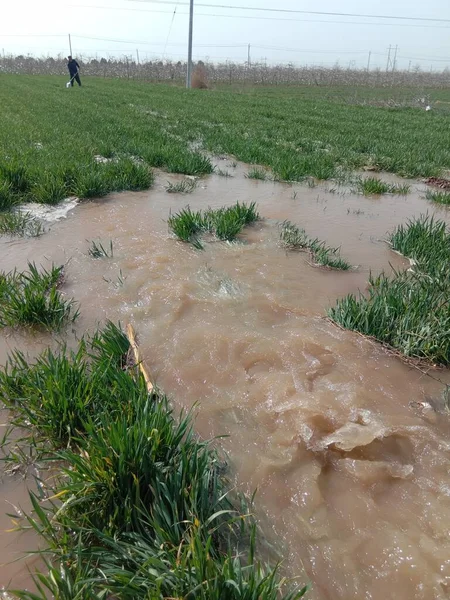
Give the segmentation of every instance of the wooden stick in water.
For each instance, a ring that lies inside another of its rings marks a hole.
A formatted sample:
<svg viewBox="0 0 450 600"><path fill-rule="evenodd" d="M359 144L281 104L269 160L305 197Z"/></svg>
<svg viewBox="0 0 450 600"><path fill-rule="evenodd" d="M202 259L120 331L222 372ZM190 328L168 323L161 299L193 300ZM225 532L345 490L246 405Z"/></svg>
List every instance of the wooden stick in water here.
<svg viewBox="0 0 450 600"><path fill-rule="evenodd" d="M131 347L133 351L134 357L136 364L139 368L145 380L148 392L150 393L153 391L154 387L151 381L145 365L142 360L140 351L138 345L136 341L136 336L135 331L132 325L128 323L127 328L127 336Z"/></svg>

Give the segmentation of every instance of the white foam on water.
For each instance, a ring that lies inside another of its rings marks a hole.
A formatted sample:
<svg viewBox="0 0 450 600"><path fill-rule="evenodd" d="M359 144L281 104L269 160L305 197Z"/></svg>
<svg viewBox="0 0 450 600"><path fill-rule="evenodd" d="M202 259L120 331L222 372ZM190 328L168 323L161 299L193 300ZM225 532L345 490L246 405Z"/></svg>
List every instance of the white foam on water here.
<svg viewBox="0 0 450 600"><path fill-rule="evenodd" d="M78 197L68 197L56 206L36 203L29 203L25 204L20 207L20 211L29 213L35 217L48 222L55 222L67 217L68 213L76 207L79 201Z"/></svg>

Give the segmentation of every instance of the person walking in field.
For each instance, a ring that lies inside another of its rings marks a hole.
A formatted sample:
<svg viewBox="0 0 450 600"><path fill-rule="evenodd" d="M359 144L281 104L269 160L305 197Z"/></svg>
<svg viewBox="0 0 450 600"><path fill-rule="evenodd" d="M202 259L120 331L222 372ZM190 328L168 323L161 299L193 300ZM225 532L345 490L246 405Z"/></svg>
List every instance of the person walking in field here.
<svg viewBox="0 0 450 600"><path fill-rule="evenodd" d="M68 56L68 62L67 64L70 75L70 81L72 88L74 84L74 79L76 80L79 86L81 86L80 76L79 75L79 71L80 67L77 61L70 56Z"/></svg>

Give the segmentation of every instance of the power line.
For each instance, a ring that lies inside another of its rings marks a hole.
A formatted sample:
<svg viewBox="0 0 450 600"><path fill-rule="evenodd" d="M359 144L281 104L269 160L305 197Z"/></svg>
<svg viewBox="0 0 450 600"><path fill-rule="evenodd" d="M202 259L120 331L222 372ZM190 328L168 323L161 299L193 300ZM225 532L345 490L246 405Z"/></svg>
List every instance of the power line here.
<svg viewBox="0 0 450 600"><path fill-rule="evenodd" d="M175 18L178 6L178 1L177 4L175 7L171 21L168 32L164 48L163 56L165 56L170 36Z"/></svg>
<svg viewBox="0 0 450 600"><path fill-rule="evenodd" d="M254 45L255 48L284 51L307 53L330 54L367 54L368 50L356 51L325 51L309 49L302 49L285 47L281 47L265 45ZM119 43L150 45L166 45L165 43L161 42L152 42L136 40L98 37L72 34L72 37L80 39L86 39ZM218 44L196 44L196 47L213 48L243 48L249 45L245 43L240 43L236 44L228 44L224 45ZM168 43L167 45L174 46L185 46L185 44L173 42L175 43Z"/></svg>
<svg viewBox="0 0 450 600"><path fill-rule="evenodd" d="M315 19L299 19L283 17L267 17L256 15L234 15L219 13L196 13L196 16L244 19L258 20L281 21L308 23L317 23L345 25L385 26L398 27L431 28L429 29L449 29L450 25L446 26L419 24L421 23L407 23L368 22L354 21L331 20ZM109 10L131 12L143 12L155 14L172 14L173 11L140 9L116 7L85 5L70 5L71 8L79 8ZM178 15L189 16L188 12L177 12Z"/></svg>
<svg viewBox="0 0 450 600"><path fill-rule="evenodd" d="M425 17L416 17L388 15L376 15L356 13L327 12L323 11L310 11L294 9L273 8L261 7L255 7L232 5L197 3L196 6L214 8L270 12L296 14L306 14L328 16L336 16L362 18L372 18L398 20L415 21L440 22L446 22L450 23L450 19L446 19ZM174 4L176 0L126 0L129 2L135 2L152 3L169 5ZM180 5L188 5L188 2L179 2Z"/></svg>
<svg viewBox="0 0 450 600"><path fill-rule="evenodd" d="M82 35L72 34L72 37L80 39L86 39L100 41L106 41L116 43L136 44L149 45L165 45L165 42L152 42L136 40L98 37ZM215 48L213 47L224 48L228 48L247 47L248 44L242 43L240 44L221 45L219 44L196 44L196 47ZM185 46L185 43L169 43L166 45L175 46Z"/></svg>
<svg viewBox="0 0 450 600"><path fill-rule="evenodd" d="M310 49L303 49L288 47L281 47L265 45L259 45L253 44L253 47L261 49L287 52L345 55L367 54L368 50L352 51L348 51L334 50L326 51ZM117 43L138 44L150 46L158 46L162 45L177 46L186 46L182 43L176 42L166 44L162 42L147 42L136 40L128 40L88 36L82 35L76 35L72 34L72 38L85 39ZM245 43L229 44L222 45L218 44L196 44L196 48L245 48L249 45ZM450 58L422 57L399 56L398 58L416 60L422 60L438 62L449 62ZM380 52L372 52L372 54L380 56L385 56L385 54ZM53 36L56 37L65 37L63 36Z"/></svg>
<svg viewBox="0 0 450 600"><path fill-rule="evenodd" d="M450 58L444 58L424 57L412 57L400 56L397 58L400 58L412 60L431 61L432 62L443 62L450 63Z"/></svg>
<svg viewBox="0 0 450 600"><path fill-rule="evenodd" d="M44 38L53 37L67 37L67 34L0 34L1 37L46 37Z"/></svg>
<svg viewBox="0 0 450 600"><path fill-rule="evenodd" d="M254 48L270 50L290 52L306 53L323 54L347 54L351 55L358 54L362 54L367 55L368 50L356 51L331 51L311 50L282 47L259 45L252 44Z"/></svg>

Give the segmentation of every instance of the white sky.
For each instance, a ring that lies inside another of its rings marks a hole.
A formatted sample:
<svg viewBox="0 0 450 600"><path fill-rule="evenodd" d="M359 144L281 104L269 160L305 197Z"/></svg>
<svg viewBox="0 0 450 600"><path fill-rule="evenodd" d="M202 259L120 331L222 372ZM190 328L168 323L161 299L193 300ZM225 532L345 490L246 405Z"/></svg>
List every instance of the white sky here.
<svg viewBox="0 0 450 600"><path fill-rule="evenodd" d="M194 59L244 62L247 58L247 45L251 44L252 62L267 60L267 64L282 62L287 63L331 66L337 62L342 66L366 67L371 50L371 67L386 67L388 47L398 45L398 68L419 64L425 69L440 70L450 65L450 0L444 0L336 0L195 0L194 45ZM16 54L50 55L69 54L68 33L72 34L73 55L86 57L135 56L138 49L141 59L168 58L177 60L185 58L188 26L188 7L185 0L179 0L169 4L124 0L0 0L0 51ZM219 8L219 4L251 7L435 18L448 20L439 22L415 22L396 20L280 13ZM213 4L216 8L199 7L200 3ZM111 40L126 40L132 43L120 43Z"/></svg>

